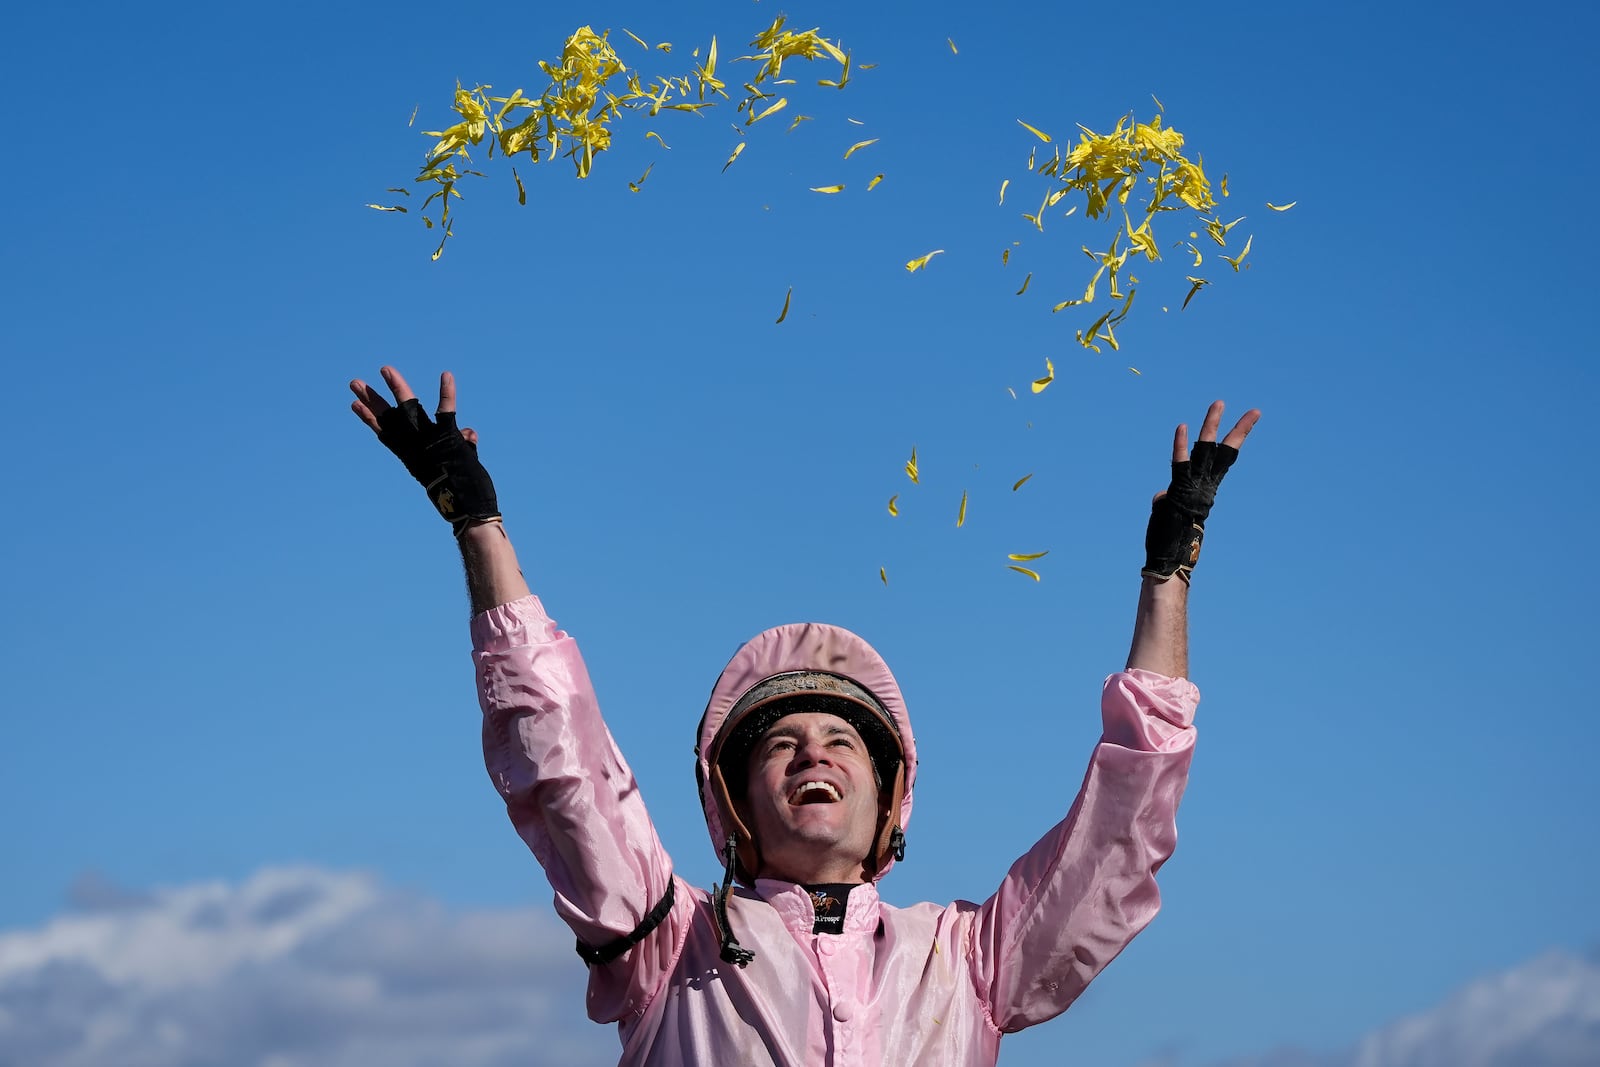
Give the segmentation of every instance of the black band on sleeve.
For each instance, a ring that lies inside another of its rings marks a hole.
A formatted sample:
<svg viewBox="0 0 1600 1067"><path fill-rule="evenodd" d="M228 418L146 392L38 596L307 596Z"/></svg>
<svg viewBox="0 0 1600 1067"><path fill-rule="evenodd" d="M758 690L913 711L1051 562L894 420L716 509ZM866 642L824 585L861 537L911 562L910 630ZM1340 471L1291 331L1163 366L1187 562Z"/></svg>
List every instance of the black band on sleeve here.
<svg viewBox="0 0 1600 1067"><path fill-rule="evenodd" d="M589 966L609 964L641 941L661 923L670 911L675 898L675 879L671 879L663 896L632 932L598 948L592 948L579 939L576 944L577 953Z"/></svg>

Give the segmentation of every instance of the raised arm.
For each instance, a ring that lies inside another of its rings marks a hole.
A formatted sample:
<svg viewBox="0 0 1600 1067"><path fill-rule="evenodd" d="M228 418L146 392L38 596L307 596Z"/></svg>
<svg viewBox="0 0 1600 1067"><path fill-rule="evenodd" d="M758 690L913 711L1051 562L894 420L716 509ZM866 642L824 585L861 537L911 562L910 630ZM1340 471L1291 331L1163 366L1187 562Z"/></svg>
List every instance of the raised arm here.
<svg viewBox="0 0 1600 1067"><path fill-rule="evenodd" d="M1261 415L1256 408L1242 416L1220 445L1215 442L1225 404L1218 399L1208 409L1193 456L1189 453L1186 424L1178 424L1173 439L1171 485L1154 498L1146 539L1147 556L1127 667L1181 679L1188 675L1187 604L1191 573L1198 560L1205 524L1221 480L1238 455L1238 450Z"/></svg>

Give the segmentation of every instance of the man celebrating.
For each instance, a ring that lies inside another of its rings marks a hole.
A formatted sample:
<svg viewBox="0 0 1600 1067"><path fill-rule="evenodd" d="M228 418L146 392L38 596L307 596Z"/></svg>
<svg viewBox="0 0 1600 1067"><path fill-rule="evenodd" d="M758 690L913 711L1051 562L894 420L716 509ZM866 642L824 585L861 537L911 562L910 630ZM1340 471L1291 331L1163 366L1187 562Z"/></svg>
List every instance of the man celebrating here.
<svg viewBox="0 0 1600 1067"><path fill-rule="evenodd" d="M631 772L603 722L576 643L550 620L522 577L472 430L456 428L454 379L445 372L433 421L396 369L384 367L394 406L363 381L353 381L354 411L403 462L456 533L467 573L487 768L519 833L544 868L589 969L588 1012L596 1022L618 1022L625 1065L993 1065L1002 1035L1056 1017L1153 917L1160 903L1153 876L1175 847L1175 812L1187 780L1198 692L1187 679L1187 591L1216 489L1260 414L1252 409L1217 443L1223 403L1212 404L1191 456L1183 424L1174 435L1171 486L1156 497L1146 538L1147 558L1127 669L1108 678L1102 695L1103 733L1071 810L1008 873L988 901L897 908L880 900L876 883L904 853L918 764L911 725L898 684L882 659L860 636L823 624L792 624L763 632L740 648L715 684L698 730L696 774L711 840L727 870L720 890L708 894L678 877L654 831Z"/></svg>

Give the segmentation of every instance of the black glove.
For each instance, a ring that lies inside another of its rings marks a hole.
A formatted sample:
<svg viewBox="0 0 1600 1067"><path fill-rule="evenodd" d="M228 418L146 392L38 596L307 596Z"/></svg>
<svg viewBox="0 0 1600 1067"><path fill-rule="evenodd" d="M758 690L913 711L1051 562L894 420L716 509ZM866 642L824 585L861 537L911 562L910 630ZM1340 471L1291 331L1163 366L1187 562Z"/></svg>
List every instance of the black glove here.
<svg viewBox="0 0 1600 1067"><path fill-rule="evenodd" d="M399 458L414 478L422 484L441 516L450 522L458 539L467 527L500 518L493 481L478 459L476 446L467 440L457 428L455 412L439 412L436 423L430 420L418 400L413 398L378 414L380 441Z"/></svg>
<svg viewBox="0 0 1600 1067"><path fill-rule="evenodd" d="M1202 441L1194 444L1189 461L1172 463L1172 480L1167 492L1154 502L1146 536L1147 560L1141 574L1169 579L1175 572L1186 584L1199 557L1205 522L1214 503L1217 488L1238 455L1238 450L1228 445Z"/></svg>

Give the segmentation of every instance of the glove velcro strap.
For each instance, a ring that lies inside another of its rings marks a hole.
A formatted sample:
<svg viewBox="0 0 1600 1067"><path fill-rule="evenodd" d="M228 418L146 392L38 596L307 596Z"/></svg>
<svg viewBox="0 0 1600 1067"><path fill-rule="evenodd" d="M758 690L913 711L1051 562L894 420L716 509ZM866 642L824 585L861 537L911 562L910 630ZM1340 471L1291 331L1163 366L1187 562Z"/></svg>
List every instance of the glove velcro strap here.
<svg viewBox="0 0 1600 1067"><path fill-rule="evenodd" d="M675 896L675 880L670 879L664 895L633 931L598 948L590 947L580 939L576 943L576 950L585 963L591 966L608 964L618 958L641 941L661 923L670 912Z"/></svg>
<svg viewBox="0 0 1600 1067"><path fill-rule="evenodd" d="M1170 549L1152 557L1141 571L1141 575L1159 578L1165 580L1175 574L1188 585L1191 580L1191 573L1199 558L1204 535L1204 527L1196 521Z"/></svg>

